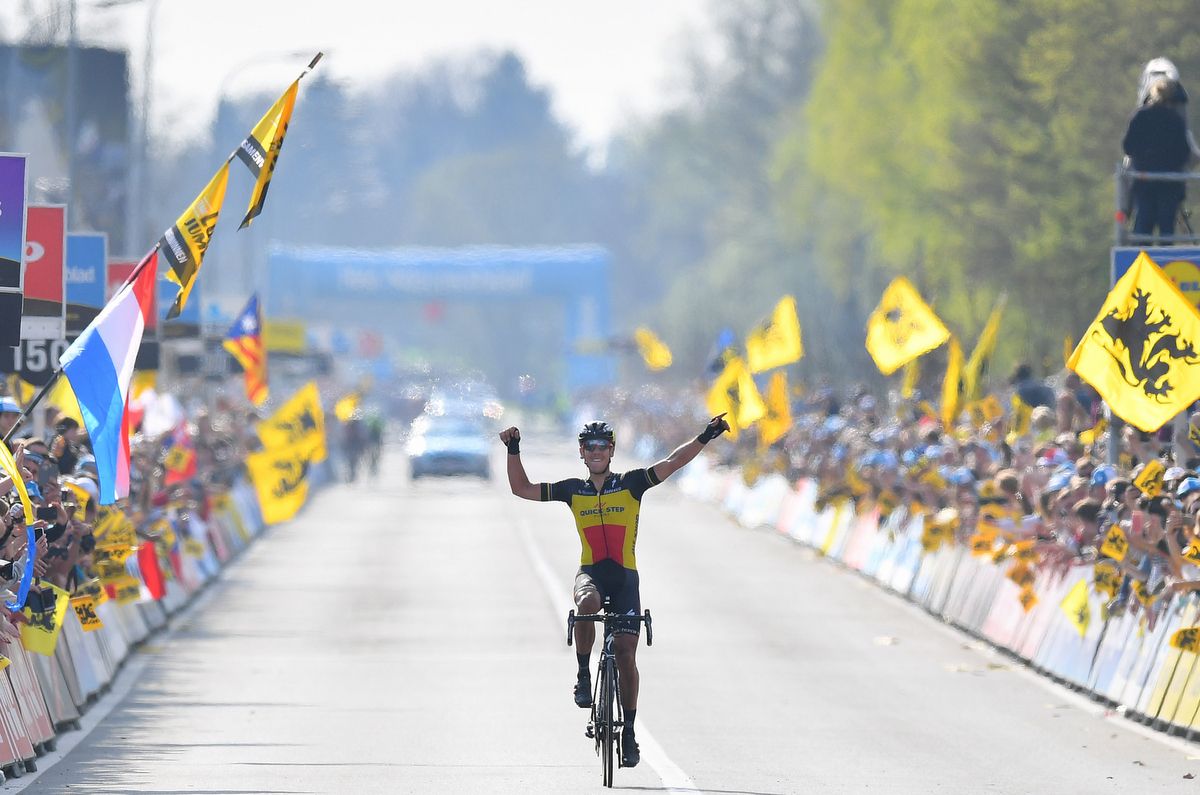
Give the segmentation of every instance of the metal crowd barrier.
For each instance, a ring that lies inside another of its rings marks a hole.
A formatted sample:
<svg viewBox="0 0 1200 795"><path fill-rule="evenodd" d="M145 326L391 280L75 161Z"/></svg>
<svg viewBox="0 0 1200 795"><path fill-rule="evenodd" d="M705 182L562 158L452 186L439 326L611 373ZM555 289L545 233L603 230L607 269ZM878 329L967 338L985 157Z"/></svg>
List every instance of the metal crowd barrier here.
<svg viewBox="0 0 1200 795"><path fill-rule="evenodd" d="M1093 564L1072 566L1065 577L1039 572L1034 588L1038 601L1027 611L1019 599L1020 588L1006 577L1006 565L994 563L990 557L975 557L964 544L943 544L936 552L925 552L922 543L924 520L898 508L880 525L877 510L857 515L852 504L816 510L816 484L805 480L793 485L780 475L763 476L752 488L745 485L740 471L713 468L707 459L697 458L681 475L678 486L692 498L715 501L744 527L768 527L857 572L940 619L1010 655L1044 675L1149 726L1196 741L1200 738L1200 658L1196 653L1174 649L1168 641L1177 630L1200 623L1200 605L1194 595L1168 597L1152 629L1129 610L1106 613L1103 598L1093 589ZM1080 580L1086 581L1090 618L1083 636L1066 616L1060 604Z"/></svg>
<svg viewBox="0 0 1200 795"><path fill-rule="evenodd" d="M97 614L104 626L85 633L73 609L68 609L52 657L27 651L17 639L0 647L0 653L12 661L0 674L0 766L9 779L36 769L36 758L55 747L57 735L79 727L79 717L106 692L133 650L167 625L169 618L181 610L239 553L264 529L253 487L243 481L215 506L208 524L194 522L192 534L204 549L192 546L195 554L181 554L178 559L179 576L167 581L165 594L158 602L147 598L124 604L109 600L98 605Z"/></svg>

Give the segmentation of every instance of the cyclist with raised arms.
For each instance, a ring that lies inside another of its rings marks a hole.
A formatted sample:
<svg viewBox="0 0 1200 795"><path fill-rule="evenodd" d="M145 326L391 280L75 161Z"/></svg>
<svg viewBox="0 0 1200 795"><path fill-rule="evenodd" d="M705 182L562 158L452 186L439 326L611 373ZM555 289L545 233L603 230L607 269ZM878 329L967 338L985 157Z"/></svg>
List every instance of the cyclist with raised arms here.
<svg viewBox="0 0 1200 795"><path fill-rule="evenodd" d="M512 426L498 434L508 450L507 472L512 494L528 500L564 502L572 509L582 546L581 564L575 579L574 600L579 614L595 614L601 610L603 597L610 597L612 611L631 617L641 614L638 574L635 555L640 505L643 494L693 460L705 444L730 429L722 414L712 418L696 438L678 447L664 459L647 468L614 473L610 467L615 448L615 434L607 422L588 422L578 435L579 451L589 473L586 478L571 478L552 483L531 483L526 473L519 454L520 431ZM617 628L614 644L625 720L622 735L622 766L633 767L641 760L634 732L639 680L635 661L640 625L635 619ZM596 631L592 623L581 623L575 626L578 668L573 700L581 709L593 706L589 664Z"/></svg>

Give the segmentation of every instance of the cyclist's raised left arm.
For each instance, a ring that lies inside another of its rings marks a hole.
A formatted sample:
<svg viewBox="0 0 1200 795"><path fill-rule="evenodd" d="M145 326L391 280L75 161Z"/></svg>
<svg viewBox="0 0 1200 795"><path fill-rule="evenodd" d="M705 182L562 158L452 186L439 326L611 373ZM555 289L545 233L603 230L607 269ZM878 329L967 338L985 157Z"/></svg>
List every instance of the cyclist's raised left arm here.
<svg viewBox="0 0 1200 795"><path fill-rule="evenodd" d="M678 447L664 459L654 464L651 468L654 482L662 482L695 458L707 443L729 429L728 423L722 414L712 418L701 433L694 439Z"/></svg>

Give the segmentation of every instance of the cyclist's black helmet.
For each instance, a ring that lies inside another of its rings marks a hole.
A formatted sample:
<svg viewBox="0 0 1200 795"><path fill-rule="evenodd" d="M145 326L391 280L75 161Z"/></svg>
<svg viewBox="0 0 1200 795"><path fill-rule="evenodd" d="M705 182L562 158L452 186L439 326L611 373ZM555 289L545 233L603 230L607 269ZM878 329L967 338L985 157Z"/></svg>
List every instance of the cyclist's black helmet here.
<svg viewBox="0 0 1200 795"><path fill-rule="evenodd" d="M612 429L606 422L600 421L594 421L584 425L578 436L579 443L582 444L587 441L592 440L602 439L607 441L611 444L615 444L615 435Z"/></svg>

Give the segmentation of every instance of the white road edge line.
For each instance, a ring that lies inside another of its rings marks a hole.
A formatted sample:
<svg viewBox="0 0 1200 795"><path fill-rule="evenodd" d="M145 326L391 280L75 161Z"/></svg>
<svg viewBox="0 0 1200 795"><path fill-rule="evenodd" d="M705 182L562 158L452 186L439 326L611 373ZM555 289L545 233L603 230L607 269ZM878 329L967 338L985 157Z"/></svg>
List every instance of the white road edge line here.
<svg viewBox="0 0 1200 795"><path fill-rule="evenodd" d="M936 631L959 643L960 648L1004 666L1003 670L1016 675L1037 686L1083 712L1103 720L1114 727L1156 742L1184 755L1187 760L1200 759L1200 747L1182 738L1151 728L1127 718L1119 711L1094 701L1085 694L1075 691L1031 669L1026 663L1014 659L987 642L931 614L913 601L840 562L829 558L807 544L787 536L776 534L773 528L754 528L770 532L800 551L813 556L811 562L826 566L827 570L863 587L910 614Z"/></svg>
<svg viewBox="0 0 1200 795"><path fill-rule="evenodd" d="M643 761L655 771L667 792L704 795L691 778L667 756L666 752L653 736L644 720L638 720L637 737ZM552 571L545 557L537 545L527 521L518 519L518 524L520 535L553 609L557 611L563 606L573 604L569 592L564 590Z"/></svg>
<svg viewBox="0 0 1200 795"><path fill-rule="evenodd" d="M56 750L36 759L38 770L15 779L10 779L0 786L0 794L19 793L34 783L82 742L125 698L139 680L150 659L147 648L167 642L192 616L196 611L208 603L224 587L228 573L240 563L244 556L239 555L237 560L220 571L208 585L183 610L168 618L164 628L148 637L144 646L134 651L113 680L109 691L92 705L79 719L80 729L57 735Z"/></svg>

